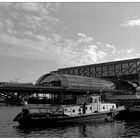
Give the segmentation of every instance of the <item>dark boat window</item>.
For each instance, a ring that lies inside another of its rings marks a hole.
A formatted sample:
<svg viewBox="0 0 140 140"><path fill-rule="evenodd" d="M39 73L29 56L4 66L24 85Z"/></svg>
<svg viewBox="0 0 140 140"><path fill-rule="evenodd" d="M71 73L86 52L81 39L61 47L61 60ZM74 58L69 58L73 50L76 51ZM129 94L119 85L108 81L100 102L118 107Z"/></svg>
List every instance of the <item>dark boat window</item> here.
<svg viewBox="0 0 140 140"><path fill-rule="evenodd" d="M87 106L86 109L87 111Z"/></svg>
<svg viewBox="0 0 140 140"><path fill-rule="evenodd" d="M97 99L95 99L94 102L97 103Z"/></svg>
<svg viewBox="0 0 140 140"><path fill-rule="evenodd" d="M90 107L90 110L92 110L92 107Z"/></svg>
<svg viewBox="0 0 140 140"><path fill-rule="evenodd" d="M114 108L114 105L111 107Z"/></svg>
<svg viewBox="0 0 140 140"><path fill-rule="evenodd" d="M93 99L91 98L90 97L88 102L91 103L93 102Z"/></svg>
<svg viewBox="0 0 140 140"><path fill-rule="evenodd" d="M67 111L67 109L64 110Z"/></svg>
<svg viewBox="0 0 140 140"><path fill-rule="evenodd" d="M79 109L79 112L81 112L81 109Z"/></svg>
<svg viewBox="0 0 140 140"><path fill-rule="evenodd" d="M103 108L104 109L105 109L104 105Z"/></svg>
<svg viewBox="0 0 140 140"><path fill-rule="evenodd" d="M75 110L73 110L73 113L75 113Z"/></svg>
<svg viewBox="0 0 140 140"><path fill-rule="evenodd" d="M101 102L101 97L99 97L99 102Z"/></svg>

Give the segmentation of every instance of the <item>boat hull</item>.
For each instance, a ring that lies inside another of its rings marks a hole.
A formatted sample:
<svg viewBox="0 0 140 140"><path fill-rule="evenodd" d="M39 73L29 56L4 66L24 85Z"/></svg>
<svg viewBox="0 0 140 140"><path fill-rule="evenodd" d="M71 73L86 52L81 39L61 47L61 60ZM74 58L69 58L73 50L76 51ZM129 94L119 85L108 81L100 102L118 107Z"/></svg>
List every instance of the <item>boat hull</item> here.
<svg viewBox="0 0 140 140"><path fill-rule="evenodd" d="M13 121L18 121L21 127L22 126L42 126L40 127L53 126L60 125L73 124L93 121L109 121L113 119L119 112L115 111L117 112L110 112L96 113L88 115L71 116L67 116L51 117L53 118L39 115L34 116L28 115L25 116L20 118L21 119L15 120Z"/></svg>

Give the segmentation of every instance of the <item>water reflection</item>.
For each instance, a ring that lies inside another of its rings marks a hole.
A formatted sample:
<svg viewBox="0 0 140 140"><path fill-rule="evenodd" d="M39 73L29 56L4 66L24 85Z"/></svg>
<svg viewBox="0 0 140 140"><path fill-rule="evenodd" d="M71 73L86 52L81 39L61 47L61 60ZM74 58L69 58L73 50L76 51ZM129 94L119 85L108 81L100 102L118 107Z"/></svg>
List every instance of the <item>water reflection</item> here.
<svg viewBox="0 0 140 140"><path fill-rule="evenodd" d="M70 138L87 137L91 138L95 137L96 138L115 137L124 136L120 134L123 132L125 132L125 128L124 123L117 121L113 121L115 122L97 122L91 123L93 122L87 123L77 124L65 126L50 127L46 128L29 128L17 127L15 128L19 136L20 135L22 137L53 137Z"/></svg>
<svg viewBox="0 0 140 140"><path fill-rule="evenodd" d="M87 134L87 125L85 124L81 125L79 127L79 132L82 138L83 137L88 137Z"/></svg>
<svg viewBox="0 0 140 140"><path fill-rule="evenodd" d="M76 135L78 132L77 133L77 129L76 127L78 126L73 125L70 125L66 126L58 126L46 127L32 128L26 127L26 128L18 126L16 127L15 128L17 132L20 136L28 137L32 136L33 137L76 137Z"/></svg>

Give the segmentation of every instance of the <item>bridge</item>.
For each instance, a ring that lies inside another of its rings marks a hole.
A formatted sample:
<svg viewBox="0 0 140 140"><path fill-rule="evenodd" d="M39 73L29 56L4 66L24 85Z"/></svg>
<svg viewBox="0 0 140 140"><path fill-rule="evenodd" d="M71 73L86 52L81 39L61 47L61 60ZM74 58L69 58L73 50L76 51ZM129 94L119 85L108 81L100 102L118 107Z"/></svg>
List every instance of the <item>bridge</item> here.
<svg viewBox="0 0 140 140"><path fill-rule="evenodd" d="M9 85L1 85L0 88L0 97L4 99L10 99L11 98L15 99L13 98L18 99L20 99L28 97L33 94L47 93L60 94L62 91L64 95L65 94L69 94L70 93L79 94L77 95L82 94L86 94L94 91L95 92L108 92L106 91L114 93L117 92L122 92L121 90L117 90L115 91L112 89L103 89L105 90L97 89L87 89L89 90L85 89L78 89L66 88L58 86L48 86L32 85L22 85L14 84L16 85L12 84L13 85L7 84Z"/></svg>
<svg viewBox="0 0 140 140"><path fill-rule="evenodd" d="M69 89L61 87L45 87L34 85L27 86L23 86L11 85L13 86L8 85L4 85L0 87L0 98L3 98L6 103L15 104L20 104L25 101L24 100L29 98L31 95L36 94L42 94L51 93L56 94L56 95L61 93L62 92L64 94L69 94L69 93L81 95L79 94L93 94L93 92L99 94L105 95L105 100L109 101L110 102L118 103L122 105L130 105L131 103L140 104L140 95L136 94L128 94L133 92L129 90L117 90L109 89L103 90L99 89L93 90L85 90L73 89Z"/></svg>
<svg viewBox="0 0 140 140"><path fill-rule="evenodd" d="M29 97L34 94L46 93L50 92L57 93L61 91L64 91L64 89L60 87L45 87L34 85L28 84L12 83L1 83L0 86L0 98L1 98L5 101L3 102L14 104L19 104L23 102L24 100L25 99Z"/></svg>
<svg viewBox="0 0 140 140"><path fill-rule="evenodd" d="M135 87L130 83L125 81L115 80L105 80L101 78L93 78L80 76L61 74L50 73L42 76L37 80L36 84L14 83L0 83L0 97L4 99L6 103L18 104L22 103L25 99L29 98L31 95L36 94L50 94L60 96L61 99L64 95L69 95L92 94L101 94L104 99L107 100L115 102L119 100L114 98L118 96L117 95L125 97L127 95L131 95L131 98L129 98L132 102L132 96L135 96L136 90L135 92ZM138 103L140 100L136 97L134 100L138 99Z"/></svg>

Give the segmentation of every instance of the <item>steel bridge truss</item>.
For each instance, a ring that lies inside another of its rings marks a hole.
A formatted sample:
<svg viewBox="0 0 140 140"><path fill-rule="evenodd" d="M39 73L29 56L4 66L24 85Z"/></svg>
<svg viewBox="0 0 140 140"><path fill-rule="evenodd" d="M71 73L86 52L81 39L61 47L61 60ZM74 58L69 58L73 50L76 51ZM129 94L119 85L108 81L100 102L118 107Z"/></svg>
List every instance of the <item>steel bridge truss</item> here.
<svg viewBox="0 0 140 140"><path fill-rule="evenodd" d="M57 71L53 71L53 72L61 74L66 74L75 75L91 77L108 78L110 78L124 80L130 81L138 84L139 86L140 84L140 58L136 59L133 59L121 61L112 62L104 63L89 65L80 66L67 68L59 69Z"/></svg>

